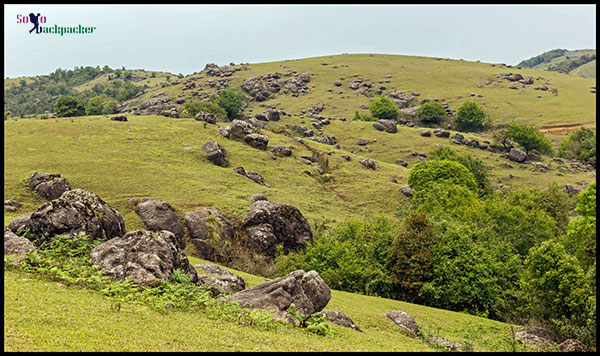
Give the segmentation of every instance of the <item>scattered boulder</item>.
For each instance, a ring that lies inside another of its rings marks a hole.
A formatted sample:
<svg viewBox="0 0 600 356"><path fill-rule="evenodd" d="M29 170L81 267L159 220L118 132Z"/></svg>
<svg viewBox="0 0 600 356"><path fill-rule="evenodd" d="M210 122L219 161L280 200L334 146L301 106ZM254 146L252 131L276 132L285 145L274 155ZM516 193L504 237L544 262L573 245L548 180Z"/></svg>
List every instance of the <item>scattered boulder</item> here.
<svg viewBox="0 0 600 356"><path fill-rule="evenodd" d="M414 319L410 315L405 312L397 310L394 310L387 313L387 317L391 319L394 323L407 332L412 336L416 336L419 329L417 324Z"/></svg>
<svg viewBox="0 0 600 356"><path fill-rule="evenodd" d="M576 340L570 339L566 340L560 344L558 346L560 352L587 352L587 349L583 344Z"/></svg>
<svg viewBox="0 0 600 356"><path fill-rule="evenodd" d="M48 200L53 200L59 198L64 192L69 191L71 187L68 181L64 178L54 178L54 179L40 183L34 188L40 195Z"/></svg>
<svg viewBox="0 0 600 356"><path fill-rule="evenodd" d="M451 342L445 338L443 337L433 337L429 339L429 343L433 345L437 345L452 351L460 350L465 349L463 345L457 342Z"/></svg>
<svg viewBox="0 0 600 356"><path fill-rule="evenodd" d="M158 231L165 230L173 233L178 240L179 244L178 243L179 248L184 249L186 245L183 226L178 215L173 207L169 203L159 200L148 200L136 205L134 210L141 219L149 231Z"/></svg>
<svg viewBox="0 0 600 356"><path fill-rule="evenodd" d="M32 242L28 239L24 237L17 235L7 227L4 227L4 255L15 255L16 259L20 260L24 259L26 254L35 250L35 247Z"/></svg>
<svg viewBox="0 0 600 356"><path fill-rule="evenodd" d="M381 119L377 122L382 125L384 126L385 132L391 133L395 133L397 132L397 128L396 123L394 120L389 120Z"/></svg>
<svg viewBox="0 0 600 356"><path fill-rule="evenodd" d="M305 319L314 313L321 311L328 303L331 297L331 290L317 272L313 270L306 272L302 270L296 270L284 276L257 285L239 292L231 296L231 300L237 300L243 307L252 308L269 309L275 311L275 318L281 319L293 324L298 325L298 321L287 312L292 302L295 306L295 310Z"/></svg>
<svg viewBox="0 0 600 356"><path fill-rule="evenodd" d="M267 197L262 194L260 194L256 193L258 194L253 194L248 200L252 203L256 202L261 200L268 201Z"/></svg>
<svg viewBox="0 0 600 356"><path fill-rule="evenodd" d="M214 264L205 263L194 265L193 267L202 271L198 273L198 282L195 284L202 285L206 285L210 286L213 296L218 296L218 295L235 293L243 290L247 287L244 279L228 270L223 269Z"/></svg>
<svg viewBox="0 0 600 356"><path fill-rule="evenodd" d="M110 120L123 122L127 122L128 120L126 116L124 115L118 115L110 118Z"/></svg>
<svg viewBox="0 0 600 356"><path fill-rule="evenodd" d="M8 226L8 227L12 232L17 233L18 233L21 228L21 227L25 227L28 226L30 218L31 218L31 213L27 213L19 216L12 219Z"/></svg>
<svg viewBox="0 0 600 356"><path fill-rule="evenodd" d="M64 193L57 199L45 203L32 213L26 224L35 238L33 242L38 246L41 242L51 240L57 234L75 237L89 235L90 240L101 239L111 239L125 234L125 225L121 214L107 204L95 194L81 189L73 189Z"/></svg>
<svg viewBox="0 0 600 356"><path fill-rule="evenodd" d="M374 122L373 125L374 128L379 131L385 131L385 126L379 122Z"/></svg>
<svg viewBox="0 0 600 356"><path fill-rule="evenodd" d="M400 165L404 167L407 167L408 166L408 162L403 159L399 158L395 160L395 162Z"/></svg>
<svg viewBox="0 0 600 356"><path fill-rule="evenodd" d="M226 126L222 126L217 129L217 132L226 138L229 138L231 133L231 126L225 125Z"/></svg>
<svg viewBox="0 0 600 356"><path fill-rule="evenodd" d="M14 212L18 210L22 205L20 203L13 199L9 199L4 201L4 209L10 212Z"/></svg>
<svg viewBox="0 0 600 356"><path fill-rule="evenodd" d="M567 191L570 195L577 195L577 194L585 189L584 187L576 187L570 184L566 184L565 187Z"/></svg>
<svg viewBox="0 0 600 356"><path fill-rule="evenodd" d="M528 155L524 152L514 148L512 148L509 153L509 154L508 158L513 161L520 163L524 163L528 158Z"/></svg>
<svg viewBox="0 0 600 356"><path fill-rule="evenodd" d="M324 314L325 319L336 324L353 329L360 332L363 332L359 327L355 325L351 318L350 318L345 314L343 312L339 312L327 310L324 310L320 313Z"/></svg>
<svg viewBox="0 0 600 356"><path fill-rule="evenodd" d="M399 189L399 191L404 195L407 197L412 197L414 192L414 190L409 186L405 186Z"/></svg>
<svg viewBox="0 0 600 356"><path fill-rule="evenodd" d="M255 148L262 149L266 149L269 141L268 137L264 135L254 133L247 135L244 137L244 141L251 146Z"/></svg>
<svg viewBox="0 0 600 356"><path fill-rule="evenodd" d="M130 279L136 284L141 285L156 286L160 284L159 279L172 281L172 274L175 269L182 269L192 283L196 283L198 279L197 274L179 244L180 240L171 232L164 230L159 231L137 230L112 239L95 247L90 255L95 265L99 265L106 272L108 276L116 280Z"/></svg>
<svg viewBox="0 0 600 356"><path fill-rule="evenodd" d="M235 232L232 224L218 209L210 208L206 208L188 212L184 216L185 225L189 233L190 240L194 245L200 257L204 259L212 260L215 256L215 248L214 243L225 243L233 241ZM218 234L218 239L214 236Z"/></svg>
<svg viewBox="0 0 600 356"><path fill-rule="evenodd" d="M61 178L60 174L54 173L39 173L35 170L31 175L29 179L29 187L31 190L35 190L35 187L39 184L43 182L46 182L56 178Z"/></svg>
<svg viewBox="0 0 600 356"><path fill-rule="evenodd" d="M246 136L250 134L254 133L253 125L248 122L241 120L237 120L237 119L232 121L229 135L231 138L238 139L242 139Z"/></svg>
<svg viewBox="0 0 600 356"><path fill-rule="evenodd" d="M541 328L535 328L530 330L523 330L515 332L514 337L528 347L537 348L548 350L557 344L550 338L550 334L548 330Z"/></svg>
<svg viewBox="0 0 600 356"><path fill-rule="evenodd" d="M271 151L280 156L287 157L291 156L292 154L292 147L284 145L272 145L270 149Z"/></svg>
<svg viewBox="0 0 600 356"><path fill-rule="evenodd" d="M275 255L277 245L282 244L285 252L304 248L306 242L312 240L312 231L306 219L297 208L291 205L282 203L260 200L250 205L250 211L247 216L243 219L241 229L248 234L248 242L250 246L257 251L271 257Z"/></svg>
<svg viewBox="0 0 600 356"><path fill-rule="evenodd" d="M357 144L360 146L362 146L367 145L369 141L366 139L362 138L358 138L357 140Z"/></svg>
<svg viewBox="0 0 600 356"><path fill-rule="evenodd" d="M431 135L431 131L429 130L424 130L420 132L420 135L424 137L430 137Z"/></svg>
<svg viewBox="0 0 600 356"><path fill-rule="evenodd" d="M202 121L206 122L210 124L216 124L217 120L217 118L215 114L209 112L199 111L194 117L194 119L198 121Z"/></svg>
<svg viewBox="0 0 600 356"><path fill-rule="evenodd" d="M226 153L223 147L220 146L217 142L213 141L208 141L201 146L202 151L206 153L206 158L211 162L216 165L223 167L227 165Z"/></svg>
<svg viewBox="0 0 600 356"><path fill-rule="evenodd" d="M368 158L361 158L360 160L359 158L359 163L363 165L366 168L376 170L377 166L377 164L375 160Z"/></svg>
<svg viewBox="0 0 600 356"><path fill-rule="evenodd" d="M450 136L450 132L446 130L442 130L436 131L434 129L434 135L438 137L445 138L451 137Z"/></svg>

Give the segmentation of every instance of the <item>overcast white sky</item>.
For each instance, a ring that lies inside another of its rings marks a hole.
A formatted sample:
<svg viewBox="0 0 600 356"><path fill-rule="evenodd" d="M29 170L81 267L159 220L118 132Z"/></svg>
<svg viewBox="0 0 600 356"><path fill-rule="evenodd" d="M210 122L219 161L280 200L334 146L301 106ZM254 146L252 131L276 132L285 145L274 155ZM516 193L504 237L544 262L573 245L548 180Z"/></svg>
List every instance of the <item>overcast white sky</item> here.
<svg viewBox="0 0 600 356"><path fill-rule="evenodd" d="M495 63L514 64L554 48L577 49L594 49L596 45L596 5L304 5L48 5L4 4L4 77L47 74L58 68L72 69L76 66L108 66L115 68L143 69L188 74L202 70L207 62L222 65L232 62L257 63L347 53L378 53L450 58ZM45 26L96 26L94 34L29 34L32 24L17 23L17 15L27 16L32 12L46 17Z"/></svg>

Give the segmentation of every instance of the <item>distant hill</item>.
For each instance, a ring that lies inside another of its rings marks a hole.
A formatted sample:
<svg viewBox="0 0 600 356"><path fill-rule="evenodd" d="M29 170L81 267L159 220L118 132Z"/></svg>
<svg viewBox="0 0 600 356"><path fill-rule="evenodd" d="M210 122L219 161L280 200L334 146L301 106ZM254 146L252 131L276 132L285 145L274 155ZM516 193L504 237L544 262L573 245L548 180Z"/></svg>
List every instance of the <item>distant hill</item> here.
<svg viewBox="0 0 600 356"><path fill-rule="evenodd" d="M587 77L596 78L596 49L569 50L563 49L553 49L542 54L520 62L518 66L529 68L560 72Z"/></svg>

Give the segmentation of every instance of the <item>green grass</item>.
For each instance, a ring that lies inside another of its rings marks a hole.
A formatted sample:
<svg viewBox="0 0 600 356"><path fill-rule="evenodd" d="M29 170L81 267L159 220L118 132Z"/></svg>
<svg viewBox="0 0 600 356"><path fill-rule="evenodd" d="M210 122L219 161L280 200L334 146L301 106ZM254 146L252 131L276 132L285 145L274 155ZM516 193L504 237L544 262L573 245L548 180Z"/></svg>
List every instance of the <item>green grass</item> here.
<svg viewBox="0 0 600 356"><path fill-rule="evenodd" d="M583 65L572 70L569 74L592 78L596 78L596 60L587 63Z"/></svg>
<svg viewBox="0 0 600 356"><path fill-rule="evenodd" d="M172 311L161 313L141 305L123 303L118 311L111 299L96 292L41 279L22 271L14 270L4 272L4 330L5 334L4 351L435 351L419 338L412 338L403 333L385 314L391 310L402 310L412 315L426 336L444 336L449 340L471 345L475 351L492 351L511 350L510 325L465 314L447 311L381 298L355 294L333 290L331 300L325 309L344 312L362 329L363 333L329 323L332 333L327 336L319 336L297 328L281 325L273 330L241 325L235 322L215 320L199 312ZM227 268L246 279L248 287L262 282L266 279ZM190 262L194 264L208 262L191 257Z"/></svg>

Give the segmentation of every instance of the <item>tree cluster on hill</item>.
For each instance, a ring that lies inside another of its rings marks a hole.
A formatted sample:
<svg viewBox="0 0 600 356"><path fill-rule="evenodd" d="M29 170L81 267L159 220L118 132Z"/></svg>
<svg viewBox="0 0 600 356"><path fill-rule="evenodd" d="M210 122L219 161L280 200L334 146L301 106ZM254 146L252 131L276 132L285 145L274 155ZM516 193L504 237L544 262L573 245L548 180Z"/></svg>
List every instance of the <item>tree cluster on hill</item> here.
<svg viewBox="0 0 600 356"><path fill-rule="evenodd" d="M13 116L19 116L41 114L53 112L56 101L62 95L75 97L82 101L84 107L88 107L90 98L99 97L91 105L92 112L98 112L98 101L104 102L109 98L119 102L129 99L149 87L145 85L136 85L132 82L133 78L132 72L121 69L112 69L107 66L88 67L76 67L72 70L58 69L51 74L34 77L31 81L22 80L18 83L5 87L4 97L5 111L9 110ZM95 84L92 88L79 92L73 88L106 74L110 76L109 81ZM113 113L109 108L117 108L112 101L102 106L101 113Z"/></svg>
<svg viewBox="0 0 600 356"><path fill-rule="evenodd" d="M548 62L555 58L559 57L564 55L567 51L566 49L555 49L542 53L542 54L520 62L517 66L524 66L522 67L532 68L542 63Z"/></svg>
<svg viewBox="0 0 600 356"><path fill-rule="evenodd" d="M557 71L561 72L568 73L574 69L579 67L583 65L596 59L596 54L591 54L589 55L584 55L574 60L569 60L561 62L557 64L551 65L548 68L549 71Z"/></svg>
<svg viewBox="0 0 600 356"><path fill-rule="evenodd" d="M447 148L411 170L409 183L417 185L409 208L398 213L405 217L399 224L380 217L375 222L349 221L340 223L332 230L319 229L305 251L276 256L278 276L295 269L316 270L331 288L402 300L450 310L465 312L502 321L542 325L554 331L560 339L575 338L595 350L595 181L579 194L576 201L563 188L553 184L544 189L513 189L480 195L471 169L459 163L458 156ZM570 221L575 212L582 217Z"/></svg>

